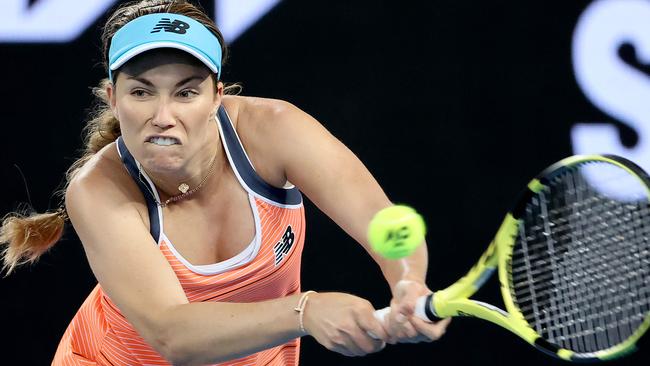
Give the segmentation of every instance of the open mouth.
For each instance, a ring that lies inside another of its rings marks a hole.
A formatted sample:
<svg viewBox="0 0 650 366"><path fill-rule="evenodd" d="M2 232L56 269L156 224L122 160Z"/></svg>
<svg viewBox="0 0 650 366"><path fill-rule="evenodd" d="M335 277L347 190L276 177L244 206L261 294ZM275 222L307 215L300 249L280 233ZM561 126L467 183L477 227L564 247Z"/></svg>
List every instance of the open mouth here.
<svg viewBox="0 0 650 366"><path fill-rule="evenodd" d="M180 144L180 142L178 139L171 137L150 137L147 141L147 142L160 146L168 146Z"/></svg>

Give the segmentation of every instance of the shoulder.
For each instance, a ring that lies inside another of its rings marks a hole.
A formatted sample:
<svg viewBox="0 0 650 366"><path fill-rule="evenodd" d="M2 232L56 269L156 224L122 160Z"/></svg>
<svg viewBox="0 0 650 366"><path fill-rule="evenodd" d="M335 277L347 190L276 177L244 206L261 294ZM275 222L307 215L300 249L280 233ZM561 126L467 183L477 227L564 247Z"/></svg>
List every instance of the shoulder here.
<svg viewBox="0 0 650 366"><path fill-rule="evenodd" d="M224 104L242 141L246 145L253 146L272 147L277 144L295 144L310 138L309 130L324 130L320 123L307 113L291 103L283 100L253 97L230 97L224 100ZM234 118L231 112L232 109L235 113Z"/></svg>
<svg viewBox="0 0 650 366"><path fill-rule="evenodd" d="M264 180L273 185L281 187L287 182L285 172L287 161L294 154L299 153L299 147L309 140L307 131L315 126L321 126L316 120L296 106L286 101L276 99L236 96L226 96L223 101L223 105L228 113L243 144L257 172Z"/></svg>
<svg viewBox="0 0 650 366"><path fill-rule="evenodd" d="M123 204L129 203L133 204L139 201L138 189L123 166L114 143L111 143L91 157L72 175L65 193L66 206L73 219L74 211L99 210L112 210Z"/></svg>
<svg viewBox="0 0 650 366"><path fill-rule="evenodd" d="M282 124L286 125L304 119L312 119L309 115L296 106L289 102L283 100L277 99L242 96L225 96L223 102L224 106L233 120L239 132L240 128L244 130L252 128L255 129L271 129Z"/></svg>

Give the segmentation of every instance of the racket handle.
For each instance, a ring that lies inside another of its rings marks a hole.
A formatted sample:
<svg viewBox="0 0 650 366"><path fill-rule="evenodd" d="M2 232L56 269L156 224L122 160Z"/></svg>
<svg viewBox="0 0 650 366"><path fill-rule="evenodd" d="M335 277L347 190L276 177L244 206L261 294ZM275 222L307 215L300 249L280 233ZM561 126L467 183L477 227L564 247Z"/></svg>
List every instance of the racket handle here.
<svg viewBox="0 0 650 366"><path fill-rule="evenodd" d="M435 310L434 303L434 297L435 293L431 293L431 294L421 297L417 300L415 309L416 315L422 319L427 320L432 322L441 320L444 318L439 317Z"/></svg>
<svg viewBox="0 0 650 366"><path fill-rule="evenodd" d="M430 321L438 321L442 319L436 315L433 305L433 293L428 295L419 297L416 301L414 312L414 315L423 320ZM387 321L386 317L387 317L390 311L390 307L385 307L385 308L377 310L374 313L375 318L381 322L385 323Z"/></svg>
<svg viewBox="0 0 650 366"><path fill-rule="evenodd" d="M414 312L414 315L423 320L431 322L441 320L436 314L433 305L433 293L428 295L419 297L416 301ZM386 318L390 312L390 307L386 307L381 309L376 310L373 315L376 319L384 324L388 321ZM379 338L371 332L367 332L369 336L375 339Z"/></svg>

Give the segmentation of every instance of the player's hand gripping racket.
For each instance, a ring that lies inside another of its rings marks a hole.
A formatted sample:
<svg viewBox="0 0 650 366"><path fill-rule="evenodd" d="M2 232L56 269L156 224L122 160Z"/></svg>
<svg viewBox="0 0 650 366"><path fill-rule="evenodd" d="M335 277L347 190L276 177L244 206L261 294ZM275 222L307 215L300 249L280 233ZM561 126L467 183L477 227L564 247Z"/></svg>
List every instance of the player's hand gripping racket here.
<svg viewBox="0 0 650 366"><path fill-rule="evenodd" d="M540 350L563 359L573 361L594 361L615 358L633 350L636 342L650 326L650 178L640 167L622 157L590 155L569 157L549 167L530 183L501 225L492 242L476 264L466 275L448 288L418 299L415 315L432 321L452 316L471 316L481 318L506 328ZM469 299L484 283L497 268L505 311L486 303ZM383 319L389 308L376 311L377 318Z"/></svg>

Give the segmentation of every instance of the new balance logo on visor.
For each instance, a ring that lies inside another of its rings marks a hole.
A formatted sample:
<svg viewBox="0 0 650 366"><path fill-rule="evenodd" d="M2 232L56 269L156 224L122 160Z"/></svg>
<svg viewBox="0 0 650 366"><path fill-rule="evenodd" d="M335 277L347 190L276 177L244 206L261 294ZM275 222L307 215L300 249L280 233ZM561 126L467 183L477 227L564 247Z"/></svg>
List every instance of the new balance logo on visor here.
<svg viewBox="0 0 650 366"><path fill-rule="evenodd" d="M170 18L162 18L156 25L150 33L156 33L162 30L166 32L171 32L179 34L185 34L187 30L191 26L189 24L180 20L175 20L171 21Z"/></svg>
<svg viewBox="0 0 650 366"><path fill-rule="evenodd" d="M276 267L287 254L290 250L294 242L295 236L292 230L291 226L287 226L287 228L280 241L274 245L275 263Z"/></svg>

